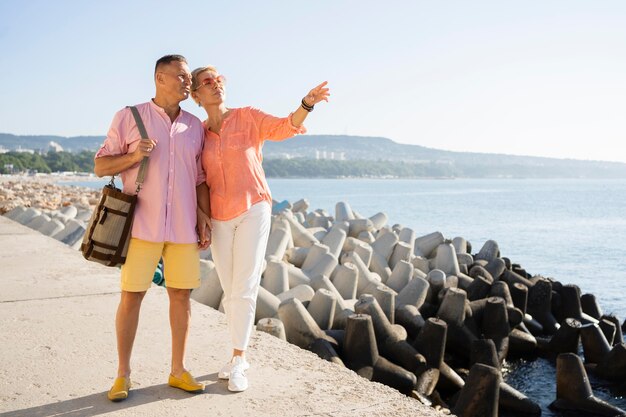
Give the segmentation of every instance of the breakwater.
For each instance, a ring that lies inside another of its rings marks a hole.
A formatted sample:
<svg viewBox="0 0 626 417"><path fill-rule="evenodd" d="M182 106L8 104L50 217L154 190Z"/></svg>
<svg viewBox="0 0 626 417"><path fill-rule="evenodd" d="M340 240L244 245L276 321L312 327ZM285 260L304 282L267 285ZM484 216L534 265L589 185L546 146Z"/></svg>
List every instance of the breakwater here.
<svg viewBox="0 0 626 417"><path fill-rule="evenodd" d="M594 334L588 302L571 286L528 273L521 267L503 257L496 242L489 241L480 248L475 248L462 238L448 239L438 232L418 237L408 228L388 225L386 216L380 213L370 218L359 217L346 203L339 203L333 216L320 210L310 212L305 200L290 205L277 206L257 314L261 325L281 336L279 318L287 339L301 347L310 348L330 360L343 363L364 377L385 382L408 394L441 407L451 407L459 414L472 408L471 393L462 394L461 384L475 387L477 383L464 383L471 375L472 363L495 365L519 356L530 358L555 356L557 352L550 348L556 323L561 323L559 330L574 330L578 335L588 332ZM219 309L219 289L214 286L217 277L207 252L203 264L203 286L194 292L194 298L213 297L202 301ZM490 369L477 367L473 380L490 382L481 389L490 390L492 409L497 385L499 403L503 396L501 376ZM520 285L527 287L527 312L541 325L552 330L537 332L536 322L519 322L521 307L516 290L524 292ZM590 340L597 341L583 350L586 356L595 349L601 353L585 362L598 361L606 347L599 336L576 338L577 348ZM516 329L536 338L522 338L522 345L533 349L517 352L516 336L521 338ZM581 309L580 318L576 304L564 314L562 301L580 299ZM496 355L472 360L474 350L478 353L495 351ZM532 412L536 412L532 400L517 397ZM494 345L483 346L471 347L482 340L492 340ZM444 327L446 340L443 346L432 341L443 339ZM546 293L550 294L549 314L545 303ZM353 293L353 275L356 275L356 294ZM494 323L485 323L485 317L494 317ZM438 359L443 351L442 365L437 369ZM575 375L576 364L567 367ZM452 382L446 388L446 374ZM479 404L489 404L486 396ZM528 332L518 329L523 323ZM435 345L435 352L425 352ZM572 360L561 359L566 364Z"/></svg>

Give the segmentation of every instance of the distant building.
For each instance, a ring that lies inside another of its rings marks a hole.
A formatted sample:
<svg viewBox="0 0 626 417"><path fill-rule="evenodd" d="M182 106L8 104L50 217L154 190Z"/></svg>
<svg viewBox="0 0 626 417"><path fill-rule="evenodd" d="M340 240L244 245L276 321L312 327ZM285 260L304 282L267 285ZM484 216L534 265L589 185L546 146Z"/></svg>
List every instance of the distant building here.
<svg viewBox="0 0 626 417"><path fill-rule="evenodd" d="M48 148L45 150L50 151L57 152L61 152L64 150L62 146L56 142L52 141L51 140L48 144Z"/></svg>
<svg viewBox="0 0 626 417"><path fill-rule="evenodd" d="M346 157L345 152L325 151L326 150L321 151L316 149L315 152L315 159L318 160L323 159L338 160L345 161Z"/></svg>
<svg viewBox="0 0 626 417"><path fill-rule="evenodd" d="M26 153L33 154L36 152L32 149L25 149L20 147L22 146L18 146L18 148L14 151L20 153Z"/></svg>

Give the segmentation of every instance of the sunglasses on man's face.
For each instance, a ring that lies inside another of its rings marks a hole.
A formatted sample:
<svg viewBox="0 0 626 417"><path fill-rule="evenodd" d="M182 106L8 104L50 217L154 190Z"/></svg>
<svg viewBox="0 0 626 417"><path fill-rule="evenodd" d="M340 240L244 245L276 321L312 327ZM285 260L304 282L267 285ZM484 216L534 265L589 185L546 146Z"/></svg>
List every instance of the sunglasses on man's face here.
<svg viewBox="0 0 626 417"><path fill-rule="evenodd" d="M221 86L225 84L226 80L224 76L223 75L219 75L216 77L212 77L206 78L200 82L198 86L195 90L197 90L200 88L204 86L208 86L213 87L217 84Z"/></svg>

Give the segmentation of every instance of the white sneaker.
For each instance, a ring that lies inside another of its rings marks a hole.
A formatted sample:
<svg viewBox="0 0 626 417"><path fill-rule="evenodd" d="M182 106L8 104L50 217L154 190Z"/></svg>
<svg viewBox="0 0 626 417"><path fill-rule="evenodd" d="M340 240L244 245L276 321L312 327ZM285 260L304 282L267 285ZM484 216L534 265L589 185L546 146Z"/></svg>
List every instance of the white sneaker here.
<svg viewBox="0 0 626 417"><path fill-rule="evenodd" d="M238 357L233 357L233 359L222 367L218 373L218 378L224 380L229 379L232 366L233 366L234 359ZM244 371L248 369L249 369L249 363L243 359L243 369Z"/></svg>
<svg viewBox="0 0 626 417"><path fill-rule="evenodd" d="M248 363L241 356L236 356L231 363L230 375L229 380L228 387L229 391L234 392L240 392L245 391L248 387L248 380L245 374L245 370L249 367Z"/></svg>

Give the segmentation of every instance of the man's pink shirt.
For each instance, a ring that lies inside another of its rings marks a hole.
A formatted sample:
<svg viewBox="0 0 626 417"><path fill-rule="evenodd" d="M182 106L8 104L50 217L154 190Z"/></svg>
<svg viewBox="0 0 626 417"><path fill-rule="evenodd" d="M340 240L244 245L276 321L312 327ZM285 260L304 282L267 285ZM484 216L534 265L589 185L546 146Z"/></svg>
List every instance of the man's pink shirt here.
<svg viewBox="0 0 626 417"><path fill-rule="evenodd" d="M204 149L202 155L202 161L206 174L206 181L210 190L211 218L222 221L230 220L244 213L253 205L261 201L267 201L271 207L272 199L262 166L262 147L264 140L280 141L305 132L304 126L295 127L291 120L292 115L282 118L272 116L252 107L231 109L224 120L219 135L206 129Z"/></svg>
<svg viewBox="0 0 626 417"><path fill-rule="evenodd" d="M157 143L150 155L150 159L143 185L139 193L131 236L137 238L153 242L197 243L196 225L197 221L196 211L197 205L196 186L206 181L201 159L204 135L201 121L189 113L182 110L173 123L163 109L151 101L136 106L143 121L150 139ZM126 108L116 113L104 143L94 158L121 155L135 151L141 138L130 109ZM139 163L121 173L124 192L135 194Z"/></svg>

